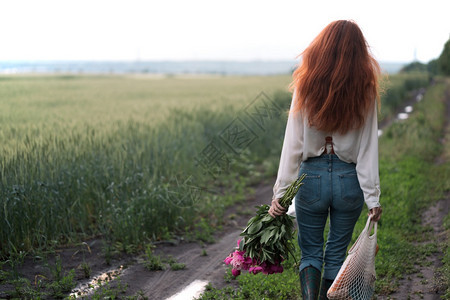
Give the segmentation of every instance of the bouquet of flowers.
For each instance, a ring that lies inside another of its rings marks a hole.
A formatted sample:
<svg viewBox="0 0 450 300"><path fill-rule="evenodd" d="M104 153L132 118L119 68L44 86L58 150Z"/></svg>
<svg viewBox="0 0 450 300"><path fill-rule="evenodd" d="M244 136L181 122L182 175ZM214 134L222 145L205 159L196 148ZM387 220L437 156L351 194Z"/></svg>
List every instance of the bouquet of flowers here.
<svg viewBox="0 0 450 300"><path fill-rule="evenodd" d="M254 274L261 273L266 274L283 273L283 268L281 264L291 254L294 258L293 251L294 247L292 240L295 234L293 217L286 214L274 218L268 213L269 205L262 205L256 208L258 208L255 216L248 221L247 226L240 235L244 238L237 241L237 249L227 257L224 261L226 265L232 265L232 276L239 276L242 270L246 270ZM302 181L306 175L304 174L289 186L284 195L278 202L286 209L292 204L292 200L302 184Z"/></svg>

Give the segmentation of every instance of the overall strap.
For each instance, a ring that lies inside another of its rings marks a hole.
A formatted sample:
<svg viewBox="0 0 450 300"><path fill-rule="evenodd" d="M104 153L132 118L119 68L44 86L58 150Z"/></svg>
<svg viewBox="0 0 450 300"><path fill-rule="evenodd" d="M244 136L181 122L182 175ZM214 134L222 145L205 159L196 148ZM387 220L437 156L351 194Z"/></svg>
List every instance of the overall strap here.
<svg viewBox="0 0 450 300"><path fill-rule="evenodd" d="M332 138L331 136L327 136L325 139L326 143L325 141L325 149L324 153L327 154L335 154L333 146Z"/></svg>

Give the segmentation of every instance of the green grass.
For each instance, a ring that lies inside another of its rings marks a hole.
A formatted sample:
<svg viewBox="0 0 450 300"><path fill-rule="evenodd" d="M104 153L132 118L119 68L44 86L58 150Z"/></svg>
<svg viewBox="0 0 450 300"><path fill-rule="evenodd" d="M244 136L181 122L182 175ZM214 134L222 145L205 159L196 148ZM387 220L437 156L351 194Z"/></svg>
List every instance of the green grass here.
<svg viewBox="0 0 450 300"><path fill-rule="evenodd" d="M392 113L401 106L404 101L411 96L411 91L427 86L430 80L428 73L413 72L411 73L400 73L393 76L387 76L382 78L380 82L382 93L382 104L379 117L379 121L392 117Z"/></svg>
<svg viewBox="0 0 450 300"><path fill-rule="evenodd" d="M34 281L32 281L13 272L5 272L0 269L0 274L6 274L5 278L0 277L0 281L3 285L2 287L10 290L2 290L2 294L6 293L8 298L19 299L63 299L76 285L76 280L75 269L64 271L60 257L56 255L54 264L47 264L48 271L51 276L47 277L39 274L35 276Z"/></svg>
<svg viewBox="0 0 450 300"><path fill-rule="evenodd" d="M430 255L429 248L434 245L427 245L419 247L414 246L412 242L426 240L430 234L430 228L421 227L421 214L432 202L443 198L446 192L450 191L449 180L449 161L441 165L435 165L434 160L443 150L442 144L438 142L443 133L445 106L443 101L445 89L449 89L449 85L442 82L429 88L423 101L417 104L416 111L408 121L394 124L380 141L381 150L380 155L381 164L380 169L381 184L383 188L383 194L382 201L385 208L380 233L379 241L381 249L377 258L377 271L380 278L377 284L378 291L388 293L394 288L398 278L401 278L417 270L424 260L423 256Z"/></svg>
<svg viewBox="0 0 450 300"><path fill-rule="evenodd" d="M268 276L261 273L255 275L251 274L242 274L236 279L239 284L239 288L236 289L231 286L229 286L219 290L211 286L209 286L199 299L205 300L228 299L301 299L300 294L300 286L298 282L298 272L284 262L285 272ZM230 280L234 280L230 272L230 274L225 275L231 278Z"/></svg>

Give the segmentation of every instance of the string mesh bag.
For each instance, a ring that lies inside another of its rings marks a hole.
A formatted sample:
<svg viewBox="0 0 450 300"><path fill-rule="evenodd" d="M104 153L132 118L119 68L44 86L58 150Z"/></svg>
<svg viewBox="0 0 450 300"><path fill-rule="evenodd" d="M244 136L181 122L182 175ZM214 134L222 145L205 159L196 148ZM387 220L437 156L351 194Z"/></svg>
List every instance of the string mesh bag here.
<svg viewBox="0 0 450 300"><path fill-rule="evenodd" d="M376 234L377 232L377 222L372 222L369 216L365 227L356 241L349 251L347 257L339 271L333 283L327 293L328 298L334 300L366 300L371 299L374 291L376 277L375 268L375 256L378 250ZM373 229L373 234L371 234Z"/></svg>

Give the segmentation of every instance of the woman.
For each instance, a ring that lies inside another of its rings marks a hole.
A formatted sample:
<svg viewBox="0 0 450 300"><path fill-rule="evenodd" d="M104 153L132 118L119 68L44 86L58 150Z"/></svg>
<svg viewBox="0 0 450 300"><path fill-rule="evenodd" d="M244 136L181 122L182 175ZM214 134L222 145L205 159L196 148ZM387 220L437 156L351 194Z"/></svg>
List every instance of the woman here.
<svg viewBox="0 0 450 300"><path fill-rule="evenodd" d="M326 293L337 274L345 258L347 248L351 240L353 230L365 202L374 221L379 221L382 211L379 201L380 192L378 168L378 146L377 107L379 103L378 84L379 66L375 59L370 55L366 41L360 29L353 21L340 20L331 23L319 34L302 54L302 62L294 73L291 85L293 96L290 112L287 124L277 179L274 188L274 194L269 213L274 217L287 212L278 202L290 184L301 174L308 174L296 197L295 204L299 232L298 241L302 255L300 266L300 277L303 299L327 299ZM325 252L323 234L328 215L330 216L330 227ZM322 267L324 272L321 284L321 273Z"/></svg>

